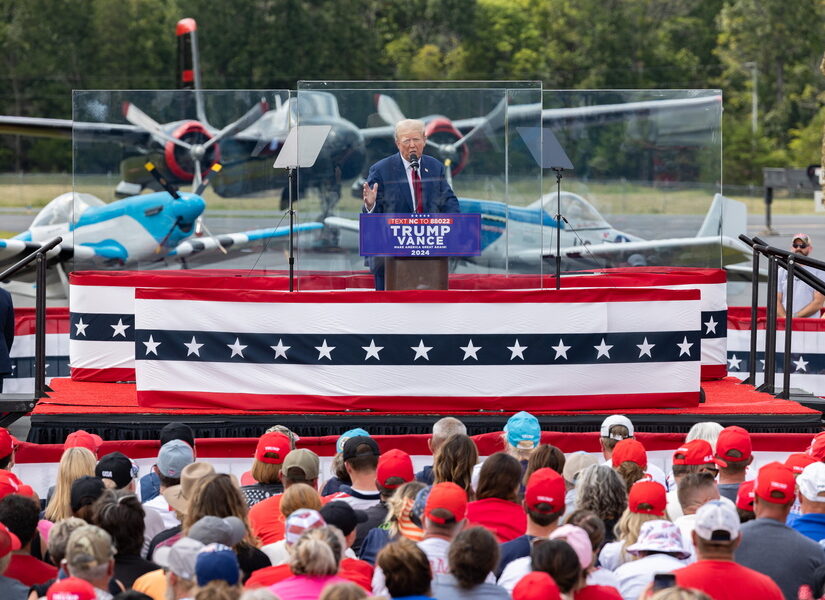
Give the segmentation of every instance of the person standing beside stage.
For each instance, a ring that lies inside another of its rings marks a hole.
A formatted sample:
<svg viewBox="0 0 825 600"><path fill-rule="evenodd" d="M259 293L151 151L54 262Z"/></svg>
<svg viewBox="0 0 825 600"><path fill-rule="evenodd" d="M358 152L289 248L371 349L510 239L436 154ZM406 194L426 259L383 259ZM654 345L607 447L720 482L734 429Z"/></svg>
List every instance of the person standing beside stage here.
<svg viewBox="0 0 825 600"><path fill-rule="evenodd" d="M425 125L423 121L406 119L398 122L395 128L395 142L399 152L381 160L371 166L362 190L364 203L363 211L368 213L460 213L458 201L446 177L445 166L435 158L422 154L426 143ZM384 257L368 257L367 262L375 278L376 290L384 290Z"/></svg>
<svg viewBox="0 0 825 600"><path fill-rule="evenodd" d="M3 381L4 377L12 374L12 366L10 356L10 352L14 339L14 312L12 298L9 292L0 288L0 326L2 329L2 336L0 336L0 394L3 390Z"/></svg>
<svg viewBox="0 0 825 600"><path fill-rule="evenodd" d="M792 314L793 318L804 317L816 317L825 302L825 296L808 285L795 277L793 289L793 307ZM787 308L785 298L787 290L787 270L780 268L778 273L777 302L777 317L785 317ZM812 244L809 236L804 233L798 233L793 236L791 251L796 254L808 257L812 250ZM825 272L809 267L804 267L816 277L825 280Z"/></svg>

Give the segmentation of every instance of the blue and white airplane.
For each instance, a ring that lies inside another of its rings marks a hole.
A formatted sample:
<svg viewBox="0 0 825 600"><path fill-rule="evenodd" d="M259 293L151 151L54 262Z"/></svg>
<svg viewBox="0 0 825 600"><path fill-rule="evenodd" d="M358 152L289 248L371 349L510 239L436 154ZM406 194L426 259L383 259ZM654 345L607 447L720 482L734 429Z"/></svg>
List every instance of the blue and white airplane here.
<svg viewBox="0 0 825 600"><path fill-rule="evenodd" d="M216 260L229 250L236 250L257 241L288 237L289 230L287 226L200 237L194 236L206 206L204 199L197 193L178 192L171 188L167 191L139 195L107 203L88 193L71 192L60 195L47 204L34 219L29 229L10 239L0 239L0 269L35 251L56 236L62 236L64 241L48 254L50 265L58 264L61 272L63 264L73 262L73 268L127 267L170 259L185 259L199 254L213 252ZM296 225L293 231L300 233L322 229L322 223L309 222Z"/></svg>

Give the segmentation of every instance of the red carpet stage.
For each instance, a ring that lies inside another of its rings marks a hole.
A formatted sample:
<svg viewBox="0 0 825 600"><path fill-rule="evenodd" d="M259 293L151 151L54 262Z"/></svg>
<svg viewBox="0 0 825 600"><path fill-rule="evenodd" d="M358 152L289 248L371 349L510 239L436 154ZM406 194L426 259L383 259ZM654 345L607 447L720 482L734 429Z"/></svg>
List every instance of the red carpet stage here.
<svg viewBox="0 0 825 600"><path fill-rule="evenodd" d="M67 379L52 379L53 391L38 404L32 415L29 441L40 443L62 443L68 433L80 428L95 432L107 439L157 439L159 429L169 420L182 420L192 425L198 437L256 437L274 423L285 424L303 436L337 435L355 426L367 427L374 434L399 434L428 433L434 421L447 414L458 416L467 424L471 434L500 430L511 412L477 411L420 414L402 413L389 397L383 411L303 412L296 414L286 402L278 410L250 411L211 408L181 410L138 407L135 385L80 382ZM607 414L622 412L629 415L640 430L652 432L684 433L696 422L711 420L725 425L738 424L754 432L815 433L821 430L821 412L807 408L794 401L779 400L768 394L761 393L733 378L703 382L706 401L695 407L676 409L630 409L575 411L535 411L545 431L587 432L595 430Z"/></svg>

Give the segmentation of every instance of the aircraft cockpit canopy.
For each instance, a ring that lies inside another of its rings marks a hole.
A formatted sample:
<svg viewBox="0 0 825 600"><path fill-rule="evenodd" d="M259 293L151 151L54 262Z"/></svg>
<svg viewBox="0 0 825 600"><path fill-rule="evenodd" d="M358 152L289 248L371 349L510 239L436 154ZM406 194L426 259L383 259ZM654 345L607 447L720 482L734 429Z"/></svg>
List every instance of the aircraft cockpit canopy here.
<svg viewBox="0 0 825 600"><path fill-rule="evenodd" d="M561 215L567 219L571 228L577 230L599 228L610 228L610 224L605 220L595 207L579 195L568 192L561 192ZM551 216L555 215L557 210L556 193L544 194L540 202L543 210Z"/></svg>
<svg viewBox="0 0 825 600"><path fill-rule="evenodd" d="M314 91L303 91L295 97L290 98L289 102L291 119L297 124L299 117L301 120L321 118L330 118L339 119L340 117L337 100L331 93Z"/></svg>
<svg viewBox="0 0 825 600"><path fill-rule="evenodd" d="M56 197L43 208L38 214L33 221L31 227L45 226L58 224L75 222L84 211L93 206L101 206L106 204L96 196L86 193L79 193L67 192Z"/></svg>

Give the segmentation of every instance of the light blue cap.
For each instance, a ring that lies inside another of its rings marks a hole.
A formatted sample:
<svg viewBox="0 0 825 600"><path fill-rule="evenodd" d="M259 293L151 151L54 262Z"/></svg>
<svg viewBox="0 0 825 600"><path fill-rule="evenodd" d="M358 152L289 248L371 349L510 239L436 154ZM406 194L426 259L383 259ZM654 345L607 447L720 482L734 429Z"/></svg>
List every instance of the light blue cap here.
<svg viewBox="0 0 825 600"><path fill-rule="evenodd" d="M336 443L336 452L340 454L343 450L344 445L349 438L360 436L365 436L370 437L370 434L362 428L356 428L348 431L341 435L338 439Z"/></svg>
<svg viewBox="0 0 825 600"><path fill-rule="evenodd" d="M513 446L520 449L531 449L539 445L541 437L541 429L537 418L528 412L522 411L510 417L504 428L508 443Z"/></svg>

